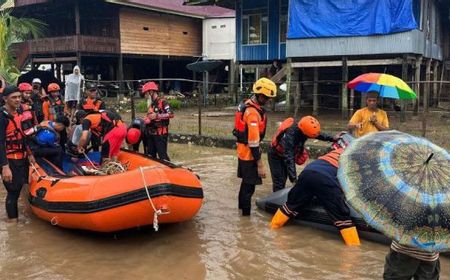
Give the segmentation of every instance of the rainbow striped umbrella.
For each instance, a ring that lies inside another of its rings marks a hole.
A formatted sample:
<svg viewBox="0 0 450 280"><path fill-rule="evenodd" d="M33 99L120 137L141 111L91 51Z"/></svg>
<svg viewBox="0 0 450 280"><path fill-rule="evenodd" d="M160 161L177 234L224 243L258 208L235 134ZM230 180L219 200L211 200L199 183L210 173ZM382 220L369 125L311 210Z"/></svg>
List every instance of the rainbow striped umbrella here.
<svg viewBox="0 0 450 280"><path fill-rule="evenodd" d="M380 97L386 98L401 99L413 99L417 98L415 92L402 80L394 76L388 74L378 73L367 73L359 76L354 79L347 84L348 88L358 90L356 91L365 92L374 91L378 92Z"/></svg>

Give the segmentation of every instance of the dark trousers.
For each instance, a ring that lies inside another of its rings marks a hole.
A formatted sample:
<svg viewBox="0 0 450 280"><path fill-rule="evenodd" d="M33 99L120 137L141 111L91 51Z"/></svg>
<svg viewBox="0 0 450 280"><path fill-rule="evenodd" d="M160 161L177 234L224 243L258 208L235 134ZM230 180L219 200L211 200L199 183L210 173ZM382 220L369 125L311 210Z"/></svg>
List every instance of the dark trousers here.
<svg viewBox="0 0 450 280"><path fill-rule="evenodd" d="M12 174L12 181L8 183L9 182L2 181L7 191L7 194L5 204L7 215L9 219L18 218L18 201L22 187L24 184L28 183L28 179L29 165L27 159L21 159L17 160L13 159L8 159L9 166L11 170Z"/></svg>
<svg viewBox="0 0 450 280"><path fill-rule="evenodd" d="M431 262L427 261L423 261L400 253L390 249L390 251L386 257L386 262L384 267L384 271L383 278L387 280L407 280L411 279L418 280L435 280L439 279L440 269L440 263L439 259Z"/></svg>
<svg viewBox="0 0 450 280"><path fill-rule="evenodd" d="M148 142L147 138L148 138L145 133L142 133L140 138L138 142L138 143L132 145L133 147L133 151L137 152L139 151L139 147L141 142L143 143L143 152L144 154L148 154L148 151L147 146Z"/></svg>
<svg viewBox="0 0 450 280"><path fill-rule="evenodd" d="M268 152L268 159L271 176L273 184L272 183L273 192L286 188L285 187L288 175L287 172L287 166L283 158L278 155L271 147Z"/></svg>
<svg viewBox="0 0 450 280"><path fill-rule="evenodd" d="M93 133L91 135L91 143L92 151L93 151L97 152L100 151L100 147L102 144L101 137Z"/></svg>
<svg viewBox="0 0 450 280"><path fill-rule="evenodd" d="M39 157L45 158L57 166L61 169L62 169L63 161L63 156L62 158L63 153L61 147L56 147L52 148L48 147L32 146L32 151L34 156L38 158Z"/></svg>
<svg viewBox="0 0 450 280"><path fill-rule="evenodd" d="M170 161L170 159L167 153L168 138L168 134L162 135L158 135L150 134L152 135L148 135L147 142L147 149L148 155L154 158L158 157L159 159L164 160Z"/></svg>
<svg viewBox="0 0 450 280"><path fill-rule="evenodd" d="M350 211L345 201L345 197L341 189L338 181L334 174L326 174L327 168L321 172L309 169L305 169L298 178L297 182L288 195L288 199L285 205L280 208L287 215L294 218L303 208L309 204L315 196L323 206L335 225L340 229L347 228L353 226L353 223L350 216ZM330 165L330 169L335 168Z"/></svg>
<svg viewBox="0 0 450 280"><path fill-rule="evenodd" d="M240 186L240 188L238 200L238 208L242 210L243 215L250 215L251 207L251 198L255 191L255 185L249 184L242 182Z"/></svg>
<svg viewBox="0 0 450 280"><path fill-rule="evenodd" d="M238 159L238 170L237 174L238 178L242 178L242 182L240 188L238 199L238 208L242 210L242 215L250 215L251 207L251 198L255 191L255 186L262 184L262 179L259 177L257 169L257 164L255 160L246 161L244 160Z"/></svg>

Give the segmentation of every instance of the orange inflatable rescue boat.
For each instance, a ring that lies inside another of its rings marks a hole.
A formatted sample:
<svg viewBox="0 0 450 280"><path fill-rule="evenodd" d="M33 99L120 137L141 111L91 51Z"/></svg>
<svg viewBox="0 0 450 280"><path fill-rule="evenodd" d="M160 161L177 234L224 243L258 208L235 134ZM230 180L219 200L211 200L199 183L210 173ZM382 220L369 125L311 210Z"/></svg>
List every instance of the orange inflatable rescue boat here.
<svg viewBox="0 0 450 280"><path fill-rule="evenodd" d="M75 166L68 157L64 160L63 171L50 162L44 159L37 159L37 163L30 169L30 182L29 199L32 210L38 217L61 227L102 232L112 232L145 225L153 224L156 231L159 223L174 223L189 220L198 212L202 204L203 192L200 181L196 175L187 169L170 163L157 160L138 153L122 150L119 155L120 162L129 164L127 171L118 174L99 176L73 175Z"/></svg>

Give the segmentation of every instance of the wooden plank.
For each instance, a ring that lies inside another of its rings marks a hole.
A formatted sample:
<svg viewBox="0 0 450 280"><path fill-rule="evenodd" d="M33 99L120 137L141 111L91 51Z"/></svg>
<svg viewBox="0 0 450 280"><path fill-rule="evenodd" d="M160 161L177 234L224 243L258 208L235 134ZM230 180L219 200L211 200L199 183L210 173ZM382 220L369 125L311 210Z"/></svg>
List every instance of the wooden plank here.
<svg viewBox="0 0 450 280"><path fill-rule="evenodd" d="M319 103L318 94L318 85L319 69L318 67L314 67L313 72L314 70L314 75L313 94L313 114L314 116L318 116L318 101Z"/></svg>
<svg viewBox="0 0 450 280"><path fill-rule="evenodd" d="M347 66L360 66L383 65L387 65L402 64L402 60L400 59L394 58L396 59L383 59L361 60L348 60L347 62ZM302 68L323 67L339 67L343 66L342 61L315 61L313 62L293 62L292 65L293 68Z"/></svg>
<svg viewBox="0 0 450 280"><path fill-rule="evenodd" d="M416 59L415 64L415 76L414 80L415 80L414 90L416 94L417 98L414 101L414 105L413 115L416 116L418 115L420 100L420 94L421 96L420 89L420 82L419 84L421 74L421 70L422 56L418 56Z"/></svg>
<svg viewBox="0 0 450 280"><path fill-rule="evenodd" d="M407 81L408 75L408 63L406 53L403 57L402 68L402 79L403 81ZM404 100L400 100L401 107L400 118L400 122L405 122L406 120L406 101Z"/></svg>
<svg viewBox="0 0 450 280"><path fill-rule="evenodd" d="M33 63L47 63L64 62L70 62L77 61L77 57L75 56L73 57L56 57L50 58L33 58Z"/></svg>
<svg viewBox="0 0 450 280"><path fill-rule="evenodd" d="M155 13L124 8L120 10L120 21L121 49L123 53L132 54L179 56L201 56L202 48L202 27L201 20L172 15Z"/></svg>
<svg viewBox="0 0 450 280"><path fill-rule="evenodd" d="M423 107L422 124L422 136L426 138L427 125L427 121L429 108L428 104L429 99L431 74L431 59L427 59L426 64L426 81L424 91Z"/></svg>
<svg viewBox="0 0 450 280"><path fill-rule="evenodd" d="M347 61L348 63L347 57L343 57L342 60L342 84L341 97L342 103L341 107L342 109L341 114L342 112L342 118L346 120L348 119L348 91L347 87L348 77L348 66Z"/></svg>

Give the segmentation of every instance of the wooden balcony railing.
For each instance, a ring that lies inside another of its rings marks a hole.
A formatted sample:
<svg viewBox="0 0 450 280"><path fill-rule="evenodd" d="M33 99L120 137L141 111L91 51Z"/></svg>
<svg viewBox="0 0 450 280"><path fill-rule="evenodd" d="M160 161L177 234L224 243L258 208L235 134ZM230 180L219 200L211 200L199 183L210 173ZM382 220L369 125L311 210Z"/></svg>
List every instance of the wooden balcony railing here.
<svg viewBox="0 0 450 280"><path fill-rule="evenodd" d="M25 6L48 2L48 0L15 0L14 2L14 6L17 7Z"/></svg>
<svg viewBox="0 0 450 280"><path fill-rule="evenodd" d="M30 54L47 54L56 53L79 52L106 53L120 53L120 44L118 38L101 37L80 35L75 35L73 36L69 36L50 38L43 38L27 41Z"/></svg>

